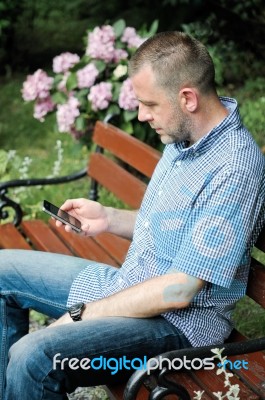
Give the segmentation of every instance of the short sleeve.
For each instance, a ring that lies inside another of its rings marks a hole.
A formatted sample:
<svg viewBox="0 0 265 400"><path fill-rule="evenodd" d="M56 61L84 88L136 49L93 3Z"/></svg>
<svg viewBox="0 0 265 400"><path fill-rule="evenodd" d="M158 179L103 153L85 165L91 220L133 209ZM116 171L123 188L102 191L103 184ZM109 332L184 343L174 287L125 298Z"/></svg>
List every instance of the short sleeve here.
<svg viewBox="0 0 265 400"><path fill-rule="evenodd" d="M232 173L214 177L204 189L193 206L186 219L181 244L177 252L172 266L183 272L215 284L226 287L230 287L239 266L247 263L249 255L248 245L258 212L259 182L256 178L245 172L236 171Z"/></svg>

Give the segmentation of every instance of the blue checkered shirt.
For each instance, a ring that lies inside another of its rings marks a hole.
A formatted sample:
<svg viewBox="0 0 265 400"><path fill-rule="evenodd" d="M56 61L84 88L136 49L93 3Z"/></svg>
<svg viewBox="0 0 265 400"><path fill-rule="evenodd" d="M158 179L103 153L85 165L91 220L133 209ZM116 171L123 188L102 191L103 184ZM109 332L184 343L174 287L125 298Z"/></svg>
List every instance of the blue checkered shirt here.
<svg viewBox="0 0 265 400"><path fill-rule="evenodd" d="M69 305L81 300L88 302L102 298L156 276L177 270L206 281L204 287L194 298L188 307L165 313L163 317L183 332L193 346L208 345L222 343L229 335L232 329L231 315L235 302L245 295L250 263L250 251L264 223L265 207L265 159L246 128L242 125L235 100L222 97L221 100L229 111L229 115L210 132L190 147L184 142L167 145L150 181L137 217L133 238L125 261L120 269L100 264L90 264L81 272L72 285L68 300Z"/></svg>

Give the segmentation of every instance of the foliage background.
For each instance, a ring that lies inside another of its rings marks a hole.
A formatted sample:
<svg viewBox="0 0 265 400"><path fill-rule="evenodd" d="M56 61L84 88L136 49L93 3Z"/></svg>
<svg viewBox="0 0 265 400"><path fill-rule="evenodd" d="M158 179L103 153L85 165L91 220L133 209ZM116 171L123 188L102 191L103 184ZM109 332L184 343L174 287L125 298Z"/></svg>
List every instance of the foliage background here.
<svg viewBox="0 0 265 400"><path fill-rule="evenodd" d="M57 139L63 140L64 158L61 173L68 174L85 166L89 157L89 151L69 136L58 133L55 128L55 122L52 117L43 124L33 119L31 105L24 103L21 97L21 87L26 75L40 68L47 70L51 67L53 57L65 51L82 54L84 49L84 39L87 29L123 18L128 26L133 26L138 29L145 25L149 27L156 18L160 21L158 31L169 30L183 30L195 36L206 44L214 60L219 94L235 96L239 103L243 120L261 148L265 153L265 65L264 61L265 47L265 9L263 0L111 0L107 1L89 0L2 0L0 6L0 149L8 150L16 149L18 153L16 160L0 176L0 181L19 177L19 166L25 156L30 156L33 160L28 172L30 177L41 177L49 175L56 157L54 147ZM66 197L87 196L88 184L86 178L82 181L60 186L60 188L46 187L28 190L20 194L23 207L28 215L45 217L39 210L39 203L45 197L60 205ZM253 308L246 299L244 305L238 308L236 315L237 323L243 325L250 336L265 335L265 317L259 308ZM102 202L108 204L118 205L117 201L103 193Z"/></svg>

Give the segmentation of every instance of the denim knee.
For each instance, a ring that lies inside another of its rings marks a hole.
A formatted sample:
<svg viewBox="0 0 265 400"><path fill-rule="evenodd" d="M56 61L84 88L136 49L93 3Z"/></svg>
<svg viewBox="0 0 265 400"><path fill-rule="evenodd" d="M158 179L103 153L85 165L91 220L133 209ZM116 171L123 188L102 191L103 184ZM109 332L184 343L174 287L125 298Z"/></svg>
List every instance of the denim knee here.
<svg viewBox="0 0 265 400"><path fill-rule="evenodd" d="M21 375L32 369L36 369L37 365L42 365L41 356L43 353L42 349L38 342L39 341L34 340L34 335L28 334L23 337L14 344L11 347L9 351L9 357L8 368L10 372L17 370Z"/></svg>

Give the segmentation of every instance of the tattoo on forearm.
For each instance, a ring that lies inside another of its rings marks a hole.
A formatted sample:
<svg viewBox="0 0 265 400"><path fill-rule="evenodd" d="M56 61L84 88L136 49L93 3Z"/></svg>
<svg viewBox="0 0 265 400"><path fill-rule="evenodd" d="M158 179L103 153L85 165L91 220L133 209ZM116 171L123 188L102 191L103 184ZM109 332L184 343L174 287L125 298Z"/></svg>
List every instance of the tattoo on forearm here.
<svg viewBox="0 0 265 400"><path fill-rule="evenodd" d="M198 278L188 275L181 277L181 281L168 286L164 289L163 296L165 302L186 302L191 300L196 294L200 286L200 281ZM174 271L169 271L172 272Z"/></svg>

